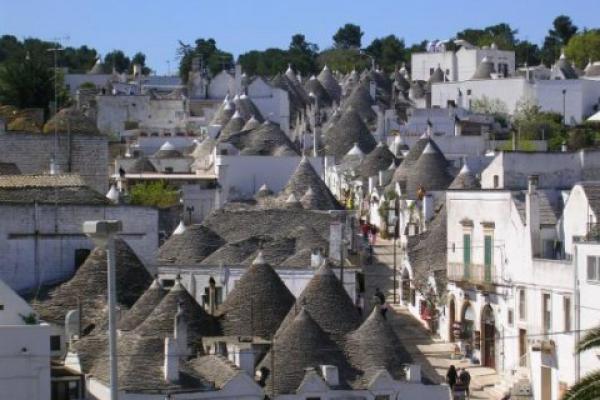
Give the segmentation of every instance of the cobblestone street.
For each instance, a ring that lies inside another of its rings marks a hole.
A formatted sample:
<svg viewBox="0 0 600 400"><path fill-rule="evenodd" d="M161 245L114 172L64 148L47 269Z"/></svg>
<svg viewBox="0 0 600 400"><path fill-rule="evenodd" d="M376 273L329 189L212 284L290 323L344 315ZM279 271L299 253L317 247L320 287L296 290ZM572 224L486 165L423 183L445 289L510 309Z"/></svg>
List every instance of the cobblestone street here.
<svg viewBox="0 0 600 400"><path fill-rule="evenodd" d="M447 369L452 364L458 367L467 367L472 377L471 387L472 391L471 399L497 399L501 398L489 390L501 379L494 370L476 365L471 365L468 361L452 358L454 345L433 337L421 323L421 322L411 315L405 306L393 304L393 249L391 241L379 240L374 249L375 258L373 264L365 266L365 287L367 304L371 307L373 303L373 294L378 287L386 296L391 306L388 317L397 335L404 344L416 363L421 365L423 377L434 383L444 383ZM401 253L397 252L398 274L399 276Z"/></svg>

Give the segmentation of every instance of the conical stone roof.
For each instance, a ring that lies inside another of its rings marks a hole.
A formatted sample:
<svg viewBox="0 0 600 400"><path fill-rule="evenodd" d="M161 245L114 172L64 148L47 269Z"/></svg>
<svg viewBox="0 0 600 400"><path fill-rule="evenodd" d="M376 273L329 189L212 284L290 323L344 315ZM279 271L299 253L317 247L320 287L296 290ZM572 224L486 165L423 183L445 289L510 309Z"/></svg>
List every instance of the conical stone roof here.
<svg viewBox="0 0 600 400"><path fill-rule="evenodd" d="M485 56L477 67L475 72L471 79L475 80L479 80L492 79L491 74L495 72L494 64Z"/></svg>
<svg viewBox="0 0 600 400"><path fill-rule="evenodd" d="M132 332L141 336L158 337L162 338L173 335L175 317L180 309L183 314L183 318L187 325L188 342L190 346L201 349L199 341L202 336L214 335L218 332L214 320L196 301L188 292L178 278L174 285L142 323L137 326Z"/></svg>
<svg viewBox="0 0 600 400"><path fill-rule="evenodd" d="M440 66L438 64L438 66L430 77L428 81L429 84L436 83L444 82L445 80L445 75Z"/></svg>
<svg viewBox="0 0 600 400"><path fill-rule="evenodd" d="M225 140L235 133L242 131L244 126L246 122L237 110L232 117L222 129L219 135L219 141Z"/></svg>
<svg viewBox="0 0 600 400"><path fill-rule="evenodd" d="M123 331L128 331L134 329L146 319L152 311L156 308L167 292L160 284L156 278L148 289L144 293L124 315L120 319L118 325L119 329Z"/></svg>
<svg viewBox="0 0 600 400"><path fill-rule="evenodd" d="M81 305L81 328L84 333L89 332L104 320L107 303L107 255L105 249L95 248L75 273L71 279L49 292L47 298L33 301L33 306L43 320L60 324L64 324L64 319L68 311L77 309L79 304ZM117 303L124 309L131 307L144 292L152 281L152 277L140 260L129 246L122 239L116 238L115 244L116 278L117 285L116 292Z"/></svg>
<svg viewBox="0 0 600 400"><path fill-rule="evenodd" d="M342 207L321 178L314 169L307 157L303 157L298 166L290 178L282 193L283 198L288 198L292 193L297 199L301 199L309 189L312 189L314 200L314 205L318 205L318 209L323 210L337 210L342 209Z"/></svg>
<svg viewBox="0 0 600 400"><path fill-rule="evenodd" d="M156 172L156 168L154 166L147 157L139 157L133 162L124 168L125 172L130 174L151 173Z"/></svg>
<svg viewBox="0 0 600 400"><path fill-rule="evenodd" d="M260 127L261 123L253 115L244 125L242 129L243 130L251 130Z"/></svg>
<svg viewBox="0 0 600 400"><path fill-rule="evenodd" d="M447 171L449 164L441 152L434 146L428 143L423 152L415 164L408 176L406 189L409 197L416 196L418 190L421 186L427 191L437 191L446 190L452 181L452 177Z"/></svg>
<svg viewBox="0 0 600 400"><path fill-rule="evenodd" d="M157 260L160 264L190 265L198 264L205 258L227 242L210 229L203 225L189 225L183 234L173 235L159 248Z"/></svg>
<svg viewBox="0 0 600 400"><path fill-rule="evenodd" d="M353 109L349 109L344 111L339 120L327 130L323 138L325 145L325 154L336 156L336 159L341 160L356 142L364 154L371 152L376 147L376 141L366 125L363 121L358 112Z"/></svg>
<svg viewBox="0 0 600 400"><path fill-rule="evenodd" d="M379 143L374 150L368 153L359 167L359 173L363 178L368 179L369 177L378 175L379 171L386 170L395 160L393 153L389 150L388 146L383 143Z"/></svg>
<svg viewBox="0 0 600 400"><path fill-rule="evenodd" d="M307 93L312 93L318 100L320 106L332 105L332 100L328 93L321 83L317 78L313 76L305 83L304 87Z"/></svg>
<svg viewBox="0 0 600 400"><path fill-rule="evenodd" d="M211 125L218 125L225 126L231 118L235 112L235 103L231 102L226 98L217 111L211 121Z"/></svg>
<svg viewBox="0 0 600 400"><path fill-rule="evenodd" d="M250 98L246 95L242 95L235 99L234 101L236 108L236 110L245 121L250 119L253 115L260 123L264 121L262 114L258 108Z"/></svg>
<svg viewBox="0 0 600 400"><path fill-rule="evenodd" d="M424 137L420 139L411 147L409 151L404 158L402 162L398 167L394 173L393 177L392 182L397 182L406 181L411 173L412 175L412 170L415 164L423 152L425 148L428 144L439 151L439 148L432 139Z"/></svg>
<svg viewBox="0 0 600 400"><path fill-rule="evenodd" d="M304 378L307 368L317 368L321 365L334 365L338 367L341 383L352 376L353 371L340 348L324 331L306 308L302 307L282 332L278 334L272 348L259 365L259 370L266 368L269 372L265 389L265 393L288 394L295 393ZM272 367L275 371L273 375Z"/></svg>
<svg viewBox="0 0 600 400"><path fill-rule="evenodd" d="M346 352L349 356L351 364L360 371L363 380L369 382L379 371L384 370L388 371L393 378L399 380L405 378L404 365L412 363L412 357L398 338L388 321L384 319L378 307L374 307L371 313L358 329L348 335L345 345Z"/></svg>
<svg viewBox="0 0 600 400"><path fill-rule="evenodd" d="M324 67L317 77L319 81L328 93L331 99L339 103L341 96L341 87L338 82L333 75L330 69L325 65Z"/></svg>
<svg viewBox="0 0 600 400"><path fill-rule="evenodd" d="M270 121L266 121L257 128L249 131L243 131L233 134L224 141L232 144L239 150L241 155L297 156L298 152L295 145L281 129L278 125Z"/></svg>
<svg viewBox="0 0 600 400"><path fill-rule="evenodd" d="M220 308L222 330L225 336L258 336L266 338L270 338L276 331L294 303L295 298L272 267L266 263L260 252L256 259L237 282Z"/></svg>
<svg viewBox="0 0 600 400"><path fill-rule="evenodd" d="M318 325L336 341L342 342L344 335L357 328L360 324L360 317L351 299L342 285L328 264L324 263L318 270L298 298L296 304L289 312L279 329L277 335L285 331L288 325L296 318L296 314L303 308L309 312Z"/></svg>
<svg viewBox="0 0 600 400"><path fill-rule="evenodd" d="M346 100L343 104L344 110L352 109L368 124L373 124L376 122L377 116L372 107L375 103L369 92L368 83L367 82L359 84L354 88Z"/></svg>
<svg viewBox="0 0 600 400"><path fill-rule="evenodd" d="M70 108L64 108L57 113L44 125L43 132L49 134L54 133L55 129L60 133L68 133L66 132L93 135L100 133L97 128L95 122L86 116L80 111L72 107Z"/></svg>
<svg viewBox="0 0 600 400"><path fill-rule="evenodd" d="M448 189L460 189L465 190L476 189L480 189L480 184L476 177L469 168L467 164L464 164L459 173L454 179L450 185Z"/></svg>

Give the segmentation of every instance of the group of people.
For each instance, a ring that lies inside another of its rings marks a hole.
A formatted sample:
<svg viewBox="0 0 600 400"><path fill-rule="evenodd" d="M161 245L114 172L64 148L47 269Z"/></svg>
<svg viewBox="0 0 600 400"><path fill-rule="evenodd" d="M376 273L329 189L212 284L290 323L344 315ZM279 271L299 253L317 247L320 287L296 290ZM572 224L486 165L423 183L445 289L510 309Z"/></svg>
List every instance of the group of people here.
<svg viewBox="0 0 600 400"><path fill-rule="evenodd" d="M370 245L370 246L374 246L376 242L377 232L377 228L376 226L371 224L364 220L361 220L360 228L364 241Z"/></svg>
<svg viewBox="0 0 600 400"><path fill-rule="evenodd" d="M466 399L470 397L470 393L469 389L471 378L470 373L464 368L460 368L457 370L454 365L450 365L446 375L446 379L449 386L453 394L459 393L463 393L466 395Z"/></svg>

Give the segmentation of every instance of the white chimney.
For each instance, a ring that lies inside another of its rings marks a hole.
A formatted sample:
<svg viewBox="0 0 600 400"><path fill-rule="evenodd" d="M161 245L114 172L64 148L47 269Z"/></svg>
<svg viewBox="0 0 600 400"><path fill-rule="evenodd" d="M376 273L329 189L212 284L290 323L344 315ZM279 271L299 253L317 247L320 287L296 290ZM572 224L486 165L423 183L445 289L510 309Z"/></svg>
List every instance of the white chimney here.
<svg viewBox="0 0 600 400"><path fill-rule="evenodd" d="M454 132L455 136L462 136L462 126L458 117L456 115L454 118Z"/></svg>
<svg viewBox="0 0 600 400"><path fill-rule="evenodd" d="M321 365L321 373L326 383L329 387L331 387L339 385L339 374L337 366L331 365Z"/></svg>
<svg viewBox="0 0 600 400"><path fill-rule="evenodd" d="M375 100L376 98L376 82L372 80L371 80L369 84L369 92L372 99Z"/></svg>
<svg viewBox="0 0 600 400"><path fill-rule="evenodd" d="M422 201L422 210L425 222L427 222L433 218L434 204L434 200L432 195L430 194L426 194L428 195L425 195Z"/></svg>
<svg viewBox="0 0 600 400"><path fill-rule="evenodd" d="M311 268L312 268L316 269L320 267L323 261L323 257L320 248L315 248L311 253Z"/></svg>
<svg viewBox="0 0 600 400"><path fill-rule="evenodd" d="M164 375L164 379L169 382L174 382L178 381L179 376L179 362L177 341L173 338L167 337L165 338L164 355L164 364L163 369Z"/></svg>
<svg viewBox="0 0 600 400"><path fill-rule="evenodd" d="M421 369L420 365L416 364L409 364L407 367L406 376L408 381L411 382L421 382Z"/></svg>
<svg viewBox="0 0 600 400"><path fill-rule="evenodd" d="M53 157L50 161L50 175L58 175L60 172L58 164Z"/></svg>
<svg viewBox="0 0 600 400"><path fill-rule="evenodd" d="M178 355L183 356L188 355L188 345L187 347L188 339L188 327L184 317L182 307L181 309L181 304L178 304L178 310L175 317L174 322L174 339L176 342L178 350Z"/></svg>
<svg viewBox="0 0 600 400"><path fill-rule="evenodd" d="M540 221L539 196L537 191L538 183L538 175L533 175L528 177L528 190L526 196L526 221L530 236L532 257L538 257L540 254L541 243L540 232Z"/></svg>
<svg viewBox="0 0 600 400"><path fill-rule="evenodd" d="M377 177L373 176L368 178L369 192L369 193L373 192L376 186L377 182Z"/></svg>

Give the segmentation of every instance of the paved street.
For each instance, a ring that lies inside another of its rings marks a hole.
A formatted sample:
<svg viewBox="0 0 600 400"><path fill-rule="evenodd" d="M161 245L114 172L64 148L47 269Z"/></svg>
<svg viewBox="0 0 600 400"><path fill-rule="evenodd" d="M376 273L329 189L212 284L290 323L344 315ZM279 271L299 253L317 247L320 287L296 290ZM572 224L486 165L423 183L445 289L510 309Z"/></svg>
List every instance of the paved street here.
<svg viewBox="0 0 600 400"><path fill-rule="evenodd" d="M413 357L414 361L422 365L422 375L431 382L438 383L444 382L447 369L452 363L458 367L467 367L472 377L472 399L497 399L500 397L489 393L489 388L499 381L499 376L492 369L479 366L474 366L463 360L452 359L454 345L433 337L417 319L412 316L404 306L392 305L388 317L396 333ZM393 304L393 249L391 241L378 240L374 250L375 259L373 264L365 267L365 287L367 304L371 304L374 292L377 287L385 293L389 303ZM400 264L400 255L398 252L397 257L398 267Z"/></svg>

